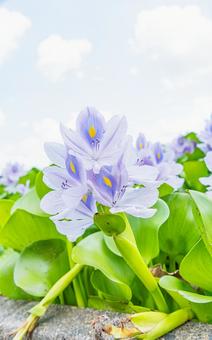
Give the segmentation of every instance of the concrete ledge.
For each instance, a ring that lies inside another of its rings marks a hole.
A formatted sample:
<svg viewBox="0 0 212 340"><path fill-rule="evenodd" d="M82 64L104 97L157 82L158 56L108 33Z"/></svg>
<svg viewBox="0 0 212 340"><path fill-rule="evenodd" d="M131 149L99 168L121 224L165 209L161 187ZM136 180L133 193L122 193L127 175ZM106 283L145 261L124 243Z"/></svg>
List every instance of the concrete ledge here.
<svg viewBox="0 0 212 340"><path fill-rule="evenodd" d="M102 324L113 321L117 322L127 316L116 313L102 311L98 311L91 309L81 309L68 306L52 305L44 317L40 320L39 325L33 332L32 339L37 340L89 340L111 339L112 338L102 333ZM0 339L4 340L13 338L9 334L20 326L28 315L28 310L34 306L34 302L19 301L9 300L3 297L0 297ZM193 340L212 340L212 325L200 324L202 323L189 322L166 336L163 339L171 340L176 339ZM95 327L93 322L93 321L95 321Z"/></svg>

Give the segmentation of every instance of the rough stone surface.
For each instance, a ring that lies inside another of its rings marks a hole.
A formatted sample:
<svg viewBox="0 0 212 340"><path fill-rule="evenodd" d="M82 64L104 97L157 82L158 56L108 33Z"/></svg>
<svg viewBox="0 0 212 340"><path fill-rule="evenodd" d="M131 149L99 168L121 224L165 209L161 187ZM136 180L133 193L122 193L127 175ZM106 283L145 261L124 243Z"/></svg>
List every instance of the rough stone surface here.
<svg viewBox="0 0 212 340"><path fill-rule="evenodd" d="M71 339L76 340L93 340L112 339L104 334L100 337L102 321L108 320L108 322L116 320L116 322L127 316L116 313L102 311L98 311L91 309L81 309L68 306L52 305L44 317L40 320L39 325L34 331L31 338L35 340L67 340ZM34 302L19 301L9 300L0 296L0 339L10 339L13 337L9 334L19 327L24 321L28 314L28 310L34 306ZM208 325L194 322L189 322L164 337L163 339L170 340L180 339L189 340L212 340L212 325ZM95 330L93 324L94 320L95 322Z"/></svg>

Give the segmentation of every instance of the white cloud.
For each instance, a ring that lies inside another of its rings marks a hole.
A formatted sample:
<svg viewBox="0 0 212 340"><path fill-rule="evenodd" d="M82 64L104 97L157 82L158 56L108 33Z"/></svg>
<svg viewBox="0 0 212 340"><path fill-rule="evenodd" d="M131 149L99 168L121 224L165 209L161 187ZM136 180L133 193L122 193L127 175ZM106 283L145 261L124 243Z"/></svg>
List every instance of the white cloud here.
<svg viewBox="0 0 212 340"><path fill-rule="evenodd" d="M143 10L138 14L137 21L135 25L135 29L134 46L138 52L148 56L153 61L151 62L159 63L163 62L168 68L167 62L172 62L171 68L175 63L175 72L179 73L179 70L185 72L191 69L196 68L197 73L204 74L212 70L212 21L203 14L198 6L187 6L183 7L175 6L162 6L148 10Z"/></svg>
<svg viewBox="0 0 212 340"><path fill-rule="evenodd" d="M0 127L4 126L6 120L6 116L4 112L0 109Z"/></svg>
<svg viewBox="0 0 212 340"><path fill-rule="evenodd" d="M52 35L40 42L38 49L38 67L43 74L52 81L56 81L64 77L65 74L72 71L78 71L77 75L78 74L84 58L90 53L92 49L92 45L89 41L85 39L71 40L67 40L59 35Z"/></svg>
<svg viewBox="0 0 212 340"><path fill-rule="evenodd" d="M19 44L21 39L27 30L30 28L31 24L30 20L21 13L16 11L12 11L7 9L3 7L0 7L0 63L4 62L14 49L17 48L18 44Z"/></svg>
<svg viewBox="0 0 212 340"><path fill-rule="evenodd" d="M36 166L40 167L50 164L44 151L44 143L49 141L53 141L60 142L61 140L59 129L59 123L57 120L50 118L46 117L41 120L35 121L31 124L24 122L23 128L27 127L27 136L23 137L21 135L19 140L15 142L11 140L11 142L8 140L4 142L1 142L1 151L0 166L3 167L7 161L17 161L23 164L27 167Z"/></svg>
<svg viewBox="0 0 212 340"><path fill-rule="evenodd" d="M203 95L204 96L199 96L195 98L193 102L193 106L192 110L193 118L195 117L195 119L193 119L193 122L191 121L192 124L196 124L197 129L199 130L200 128L201 122L200 124L201 119L203 122L203 116L205 119L209 118L209 116L212 112L212 94L211 96Z"/></svg>
<svg viewBox="0 0 212 340"><path fill-rule="evenodd" d="M138 76L139 72L139 69L137 67L133 66L132 66L129 71L130 75L134 77Z"/></svg>

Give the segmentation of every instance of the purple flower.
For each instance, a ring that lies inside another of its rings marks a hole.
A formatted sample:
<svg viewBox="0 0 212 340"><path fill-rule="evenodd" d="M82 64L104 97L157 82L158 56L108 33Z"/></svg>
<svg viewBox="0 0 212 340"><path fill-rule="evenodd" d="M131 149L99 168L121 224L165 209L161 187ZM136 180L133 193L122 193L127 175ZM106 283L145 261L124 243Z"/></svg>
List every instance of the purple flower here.
<svg viewBox="0 0 212 340"><path fill-rule="evenodd" d="M55 224L58 230L61 234L66 235L69 240L73 242L77 240L77 238L83 235L84 231L93 224L93 215L97 212L96 203L93 196L91 192L86 193L88 194L84 194L82 199L74 211L71 210L64 215L62 220L56 216L51 218Z"/></svg>
<svg viewBox="0 0 212 340"><path fill-rule="evenodd" d="M100 203L106 206L110 207L110 212L114 213L121 212L125 212L134 216L141 217L145 218L153 216L156 210L152 207L158 199L158 190L154 186L150 186L147 188L133 188L129 186L129 179L127 171L124 165L120 161L117 166L109 167L103 167L98 174L90 173L90 186L92 189L95 199Z"/></svg>
<svg viewBox="0 0 212 340"><path fill-rule="evenodd" d="M23 196L29 191L30 187L30 182L29 180L25 183L27 184L22 184L22 183L15 185L11 185L6 188L6 191L10 194L14 194L18 193L22 196Z"/></svg>
<svg viewBox="0 0 212 340"><path fill-rule="evenodd" d="M76 127L76 132L61 125L61 131L68 153L74 154L82 160L87 170L92 170L97 173L98 173L101 167L106 165L109 166L115 164L123 151L127 138L126 133L127 127L127 123L124 117L115 116L106 123L103 116L93 108L89 107L81 112L77 120Z"/></svg>
<svg viewBox="0 0 212 340"><path fill-rule="evenodd" d="M0 183L6 186L16 185L20 177L22 177L25 173L24 167L23 166L16 162L17 163L8 163L4 169L3 168L2 174L0 179Z"/></svg>
<svg viewBox="0 0 212 340"><path fill-rule="evenodd" d="M182 171L182 165L176 163L170 155L170 153L159 143L152 144L145 139L142 135L139 135L136 144L136 150L132 151L135 154L134 159L132 156L128 157L130 160L127 167L131 181L138 184L142 184L146 186L150 184L157 186L157 187L164 183L167 183L175 189L177 189L182 186L184 180L178 176ZM141 175L146 171L147 173L146 180L139 181L139 171ZM145 141L143 148L139 148L141 137L142 136L142 140Z"/></svg>
<svg viewBox="0 0 212 340"><path fill-rule="evenodd" d="M54 165L49 167L44 170L44 175L43 179L47 186L54 190L51 191L44 196L41 202L41 208L45 211L51 215L57 215L57 219L62 217L71 211L75 210L83 196L88 190L86 179L87 181L86 172L82 163L79 159L72 155L66 155L66 156L61 163L65 166L64 168L60 167Z"/></svg>
<svg viewBox="0 0 212 340"><path fill-rule="evenodd" d="M172 143L170 146L174 153L174 159L176 159L176 160L183 156L183 155L187 153L190 154L195 150L196 144L194 141L189 140L183 136L178 136Z"/></svg>
<svg viewBox="0 0 212 340"><path fill-rule="evenodd" d="M200 182L204 185L207 186L207 193L212 199L212 174L207 177L200 178ZM209 171L212 173L212 151L209 151L206 156L205 158L205 162Z"/></svg>
<svg viewBox="0 0 212 340"><path fill-rule="evenodd" d="M201 145L200 143L200 147L204 152L211 151L212 149L212 113L209 120L206 120L205 129L199 134L199 138L202 143Z"/></svg>

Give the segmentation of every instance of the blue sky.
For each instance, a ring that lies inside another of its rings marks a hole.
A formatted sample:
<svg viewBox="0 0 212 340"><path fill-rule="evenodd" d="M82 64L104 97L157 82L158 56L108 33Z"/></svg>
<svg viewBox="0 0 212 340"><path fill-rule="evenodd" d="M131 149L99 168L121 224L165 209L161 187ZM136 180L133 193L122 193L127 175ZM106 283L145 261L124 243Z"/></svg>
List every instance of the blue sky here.
<svg viewBox="0 0 212 340"><path fill-rule="evenodd" d="M61 120L73 127L77 113L87 105L93 105L109 118L113 114L123 114L127 116L129 124L129 132L135 136L140 131L145 133L152 141L161 140L166 142L174 138L176 134L194 129L200 130L212 110L212 4L211 0L191 1L178 1L98 0L82 1L62 0L12 1L0 1L0 144L1 148L0 163L1 167L6 161L18 160L29 165L44 165L46 161L42 146L45 140L59 140L58 124Z"/></svg>

